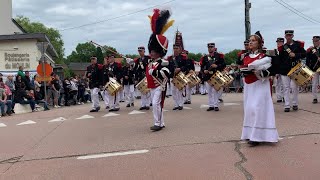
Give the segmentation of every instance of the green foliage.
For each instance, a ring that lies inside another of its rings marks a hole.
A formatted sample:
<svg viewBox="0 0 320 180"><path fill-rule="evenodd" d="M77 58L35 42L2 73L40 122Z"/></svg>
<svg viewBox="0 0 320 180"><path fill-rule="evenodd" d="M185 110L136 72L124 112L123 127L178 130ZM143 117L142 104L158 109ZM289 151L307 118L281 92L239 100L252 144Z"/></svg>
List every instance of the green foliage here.
<svg viewBox="0 0 320 180"><path fill-rule="evenodd" d="M65 68L64 71L64 76L65 78L69 78L75 76L75 74L71 69L67 68Z"/></svg>
<svg viewBox="0 0 320 180"><path fill-rule="evenodd" d="M238 57L238 55L237 57L238 53L242 50L237 49L235 49L225 54L225 60L227 65L229 65L236 62L236 61Z"/></svg>
<svg viewBox="0 0 320 180"><path fill-rule="evenodd" d="M190 53L189 51L188 57L189 59L193 59L194 61L198 61L199 62L201 58L201 57L204 55L200 53L194 54L196 53Z"/></svg>
<svg viewBox="0 0 320 180"><path fill-rule="evenodd" d="M132 59L138 58L140 56L136 54L128 54L124 56Z"/></svg>
<svg viewBox="0 0 320 180"><path fill-rule="evenodd" d="M92 44L88 42L84 43L79 43L77 46L75 51L71 51L73 52L67 57L67 61L68 63L73 62L90 62L90 57L96 55L96 51L97 51L96 47Z"/></svg>
<svg viewBox="0 0 320 180"><path fill-rule="evenodd" d="M22 16L18 16L14 19L29 33L45 33L49 39L51 43L57 52L58 54L58 58L54 60L56 61L54 62L61 64L63 63L64 51L64 43L62 37L62 36L58 30L56 29L47 27L43 24L39 22L31 22L29 18Z"/></svg>
<svg viewBox="0 0 320 180"><path fill-rule="evenodd" d="M97 47L96 52L97 60L99 64L104 64L104 56L102 52L102 49L99 47Z"/></svg>

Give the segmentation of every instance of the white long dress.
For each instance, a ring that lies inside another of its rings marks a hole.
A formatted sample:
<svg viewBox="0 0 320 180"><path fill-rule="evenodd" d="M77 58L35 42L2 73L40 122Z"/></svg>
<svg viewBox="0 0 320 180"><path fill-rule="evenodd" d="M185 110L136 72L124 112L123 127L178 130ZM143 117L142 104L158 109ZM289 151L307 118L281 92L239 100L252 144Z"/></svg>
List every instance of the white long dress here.
<svg viewBox="0 0 320 180"><path fill-rule="evenodd" d="M275 115L273 103L270 90L270 84L269 80L265 79L259 79L254 82L250 83L244 82L244 120L242 134L241 139L244 140L249 139L247 140L258 142L278 142L278 138L279 138L275 122ZM256 55L251 55L246 57L248 62L258 61L264 54ZM246 65L246 60L244 60L244 65Z"/></svg>

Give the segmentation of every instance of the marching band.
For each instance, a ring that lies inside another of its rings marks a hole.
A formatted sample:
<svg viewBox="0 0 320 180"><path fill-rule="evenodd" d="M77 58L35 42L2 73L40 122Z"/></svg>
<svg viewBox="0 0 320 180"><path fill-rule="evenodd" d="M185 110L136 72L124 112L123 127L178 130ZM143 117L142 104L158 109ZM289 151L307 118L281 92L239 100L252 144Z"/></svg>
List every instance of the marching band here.
<svg viewBox="0 0 320 180"><path fill-rule="evenodd" d="M152 105L154 123L150 130L159 131L165 127L163 113L164 102L170 88L174 102L173 110L183 110L184 104L191 104L191 95L195 86L200 87L200 93L204 95L208 93L208 111L219 111L219 102L224 88L231 84L234 79L226 70L226 62L222 53L217 52L216 44L212 42L207 44L208 54L203 56L198 62L188 58L188 52L183 48L181 32L180 41L176 41L173 45L173 55L165 58L168 50L169 41L163 34L173 24L173 20L167 21L172 13L168 10L155 9L153 14L150 18L152 32L148 44L149 56L145 54L145 46L138 47L139 57L135 59L126 58L125 67L114 61L115 54L105 58L104 65L97 64L96 56L91 58L91 65L87 67L86 75L90 80L90 87L93 104L91 112L98 112L100 108L98 93L102 87L106 108L116 112L120 109L119 102L120 91L124 90L128 108L134 106L134 93L136 89L141 97L141 103L140 110L149 110ZM264 40L259 31L249 37L251 38L244 41L244 49L238 55L236 65L242 75L242 81L244 85L244 119L242 135L241 139L248 140L253 147L261 142L278 142L278 134L275 124L275 118L272 100L272 81L274 82L278 104L284 101L284 112L298 111L298 87L312 82L313 104L318 102L317 92L319 84L320 62L320 36L313 36L313 46L305 50L303 41L294 40L294 30L285 30L284 38L280 37L276 40L277 48L270 50L264 48ZM200 71L195 73L195 64L200 65ZM306 57L306 64L301 62ZM293 95L292 101L289 95Z"/></svg>

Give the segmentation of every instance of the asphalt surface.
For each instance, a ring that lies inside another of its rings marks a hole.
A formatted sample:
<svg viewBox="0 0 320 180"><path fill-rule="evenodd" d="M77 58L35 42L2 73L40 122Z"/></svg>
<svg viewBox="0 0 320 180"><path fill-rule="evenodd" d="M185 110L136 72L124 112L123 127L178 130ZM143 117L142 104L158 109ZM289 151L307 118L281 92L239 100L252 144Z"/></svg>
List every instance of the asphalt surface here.
<svg viewBox="0 0 320 180"><path fill-rule="evenodd" d="M320 173L320 104L311 104L312 98L311 94L303 94L299 95L299 112L283 113L283 103L275 103L276 121L278 132L281 137L278 144L265 144L255 147L249 147L245 142L239 141L241 134L243 119L242 94L224 94L219 112L206 112L208 96L196 95L192 96L192 105L187 105L183 111L173 111L172 97L166 99L164 116L167 127L158 132L152 132L148 129L152 124L152 111L139 111L140 100L135 100L135 107L125 108L126 103L121 103L121 110L111 115L105 108L96 113L89 113L90 108L89 104L51 110L44 112L39 112L0 118L0 126L6 125L0 128L0 179L33 179L41 180L50 179L145 179L278 179L319 179ZM28 124L17 125L24 122Z"/></svg>

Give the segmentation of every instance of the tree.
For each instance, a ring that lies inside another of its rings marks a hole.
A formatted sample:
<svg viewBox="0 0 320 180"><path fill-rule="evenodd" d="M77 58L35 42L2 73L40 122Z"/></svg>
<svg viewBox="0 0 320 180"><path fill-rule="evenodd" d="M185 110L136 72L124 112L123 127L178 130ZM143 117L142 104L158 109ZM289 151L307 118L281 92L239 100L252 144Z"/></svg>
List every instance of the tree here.
<svg viewBox="0 0 320 180"><path fill-rule="evenodd" d="M236 61L238 57L238 53L242 50L236 49L233 50L225 54L225 60L227 65L229 65L236 62Z"/></svg>
<svg viewBox="0 0 320 180"><path fill-rule="evenodd" d="M29 33L45 33L49 39L51 43L55 49L58 55L58 58L54 61L57 63L63 63L64 51L64 43L62 39L62 35L60 33L57 29L47 27L43 24L39 22L31 22L29 18L22 16L17 16L15 19L18 23L20 25Z"/></svg>
<svg viewBox="0 0 320 180"><path fill-rule="evenodd" d="M189 51L188 57L189 59L193 59L194 61L198 61L199 62L201 58L201 57L204 55L200 53L194 54L196 53L190 53Z"/></svg>
<svg viewBox="0 0 320 180"><path fill-rule="evenodd" d="M69 78L75 76L75 73L69 68L65 68L64 71L64 78Z"/></svg>
<svg viewBox="0 0 320 180"><path fill-rule="evenodd" d="M108 46L104 45L106 46L103 46L102 51L104 56L116 55L114 56L119 57L120 57L118 54L117 50L115 48Z"/></svg>
<svg viewBox="0 0 320 180"><path fill-rule="evenodd" d="M97 47L96 52L97 62L100 64L104 64L104 56L100 47Z"/></svg>
<svg viewBox="0 0 320 180"><path fill-rule="evenodd" d="M76 48L74 52L73 50L72 53L67 57L67 61L68 63L73 62L90 62L90 57L96 55L97 48L92 44L87 42L85 43L79 43Z"/></svg>

